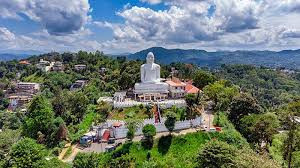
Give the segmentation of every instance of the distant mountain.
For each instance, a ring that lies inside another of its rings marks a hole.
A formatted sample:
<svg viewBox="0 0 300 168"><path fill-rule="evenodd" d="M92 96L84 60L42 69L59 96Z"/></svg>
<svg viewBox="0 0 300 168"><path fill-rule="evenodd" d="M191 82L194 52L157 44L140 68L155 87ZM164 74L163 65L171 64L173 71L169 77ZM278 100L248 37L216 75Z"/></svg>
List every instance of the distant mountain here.
<svg viewBox="0 0 300 168"><path fill-rule="evenodd" d="M190 63L196 64L200 66L215 67L219 66L223 64L248 64L260 66L265 66L274 68L279 67L283 67L291 69L300 69L300 50L284 50L279 52L271 51L226 51L208 52L204 50L198 50L192 49L188 50L178 49L167 49L160 47L155 47L140 51L136 53L127 55L127 59L137 59L144 60L148 52L153 52L156 57L157 62L165 64L169 64L173 62L177 62Z"/></svg>
<svg viewBox="0 0 300 168"><path fill-rule="evenodd" d="M28 57L31 55L25 54L17 54L3 53L1 54L0 52L0 61L7 61L16 59L17 60L23 59Z"/></svg>
<svg viewBox="0 0 300 168"><path fill-rule="evenodd" d="M24 59L28 57L33 55L37 55L42 54L42 52L33 50L0 50L0 61L7 61L16 59L17 60Z"/></svg>

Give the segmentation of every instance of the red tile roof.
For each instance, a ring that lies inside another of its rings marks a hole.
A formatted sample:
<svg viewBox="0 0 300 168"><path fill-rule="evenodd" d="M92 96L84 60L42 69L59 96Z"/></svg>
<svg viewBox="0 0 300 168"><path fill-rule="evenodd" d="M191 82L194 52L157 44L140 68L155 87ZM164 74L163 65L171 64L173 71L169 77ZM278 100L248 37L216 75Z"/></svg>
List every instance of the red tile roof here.
<svg viewBox="0 0 300 168"><path fill-rule="evenodd" d="M186 93L191 94L195 94L199 92L201 90L199 89L193 85L188 83L186 83L186 88L185 89Z"/></svg>
<svg viewBox="0 0 300 168"><path fill-rule="evenodd" d="M172 81L167 81L165 82L171 86L180 87L182 87L186 85L186 84L182 82L178 83L176 83Z"/></svg>
<svg viewBox="0 0 300 168"><path fill-rule="evenodd" d="M29 65L30 63L28 61L24 60L22 61L20 61L19 64Z"/></svg>

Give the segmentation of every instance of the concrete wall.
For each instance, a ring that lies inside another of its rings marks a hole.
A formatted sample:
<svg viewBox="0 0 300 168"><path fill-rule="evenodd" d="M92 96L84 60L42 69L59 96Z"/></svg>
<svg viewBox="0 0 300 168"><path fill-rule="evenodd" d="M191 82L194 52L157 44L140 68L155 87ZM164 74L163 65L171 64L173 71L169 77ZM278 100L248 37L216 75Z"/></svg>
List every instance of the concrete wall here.
<svg viewBox="0 0 300 168"><path fill-rule="evenodd" d="M202 124L202 119L201 117L197 117L197 118L191 120L177 121L175 124L175 126L174 131L187 129L191 128L198 127ZM156 127L156 131L157 133L164 132L168 132L168 130L165 126L164 124L165 118L163 118L162 121L162 123L155 123L154 119L145 119L139 128L137 129L135 134L136 136L144 134L142 132L142 128L147 124L152 124ZM125 125L125 121L119 121L124 123L121 127L117 128L113 128L113 133L114 131L115 138L119 139L122 138L126 138L126 137L128 130ZM109 120L108 122L108 126L109 125L119 120Z"/></svg>
<svg viewBox="0 0 300 168"><path fill-rule="evenodd" d="M179 100L167 100L159 102L157 103L161 106L159 107L163 109L168 108L172 108L170 107L175 106L179 108L180 107L186 107L186 103L185 100L181 99L177 99ZM113 104L114 108L123 108L137 106L141 105L141 104L145 106L150 104L150 102L141 102L133 101L117 102L115 100Z"/></svg>

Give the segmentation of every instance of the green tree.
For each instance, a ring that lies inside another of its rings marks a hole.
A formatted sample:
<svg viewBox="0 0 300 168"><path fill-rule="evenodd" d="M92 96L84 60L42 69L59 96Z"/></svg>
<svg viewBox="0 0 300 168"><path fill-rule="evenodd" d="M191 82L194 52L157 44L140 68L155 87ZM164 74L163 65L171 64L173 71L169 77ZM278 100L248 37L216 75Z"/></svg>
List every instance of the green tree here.
<svg viewBox="0 0 300 168"><path fill-rule="evenodd" d="M252 132L255 133L259 143L266 142L270 144L272 140L273 135L277 133L277 129L279 128L280 124L278 119L276 115L271 113L265 113L267 114L260 115L260 116L257 122L253 125Z"/></svg>
<svg viewBox="0 0 300 168"><path fill-rule="evenodd" d="M28 114L24 124L23 125L23 133L27 136L36 139L39 131L43 134L48 136L51 132L50 128L52 128L52 126L54 119L54 114L52 108L50 104L46 98L42 96L36 96L32 101L28 109Z"/></svg>
<svg viewBox="0 0 300 168"><path fill-rule="evenodd" d="M68 101L70 111L71 115L72 121L73 124L77 124L81 122L83 118L87 111L87 107L89 102L88 98L80 91L79 92L75 92L70 95L71 96Z"/></svg>
<svg viewBox="0 0 300 168"><path fill-rule="evenodd" d="M205 95L209 98L214 101L215 106L215 110L224 111L226 111L228 108L231 102L233 97L239 94L239 89L237 86L233 85L228 81L224 80L221 80L214 83L207 85L203 90Z"/></svg>
<svg viewBox="0 0 300 168"><path fill-rule="evenodd" d="M196 117L197 112L196 114L196 107L197 107L199 103L198 96L194 94L187 94L185 97L185 98L187 105L187 117L188 119L192 119L195 115Z"/></svg>
<svg viewBox="0 0 300 168"><path fill-rule="evenodd" d="M134 165L134 160L135 162L134 158L127 154L123 155L122 157L120 157L113 159L109 162L107 167L112 168L132 168L136 167Z"/></svg>
<svg viewBox="0 0 300 168"><path fill-rule="evenodd" d="M4 160L6 155L8 154L10 149L12 145L20 139L20 130L13 130L7 129L1 132L0 133L0 160Z"/></svg>
<svg viewBox="0 0 300 168"><path fill-rule="evenodd" d="M69 96L68 93L63 91L59 90L52 101L52 104L54 112L56 116L62 116L62 117L66 115L67 111L68 103L67 101Z"/></svg>
<svg viewBox="0 0 300 168"><path fill-rule="evenodd" d="M153 147L153 139L156 134L156 129L154 125L150 124L146 124L143 128L142 131L145 139L143 139L142 144L145 147L143 148L150 149Z"/></svg>
<svg viewBox="0 0 300 168"><path fill-rule="evenodd" d="M278 119L276 115L272 113L268 113L264 114L254 114L248 115L242 118L239 123L238 130L246 137L249 142L261 144L265 142L270 144L272 140L273 135L277 133L277 129L279 128L280 124Z"/></svg>
<svg viewBox="0 0 300 168"><path fill-rule="evenodd" d="M204 168L212 168L231 167L235 167L234 160L236 156L236 149L233 147L224 142L214 140L205 145L205 146L199 153L197 157L197 166L195 167Z"/></svg>
<svg viewBox="0 0 300 168"><path fill-rule="evenodd" d="M139 124L140 124L138 121L134 120L128 120L127 123L127 128L128 130L126 138L127 137L131 142L133 138L134 138L136 130L137 129Z"/></svg>
<svg viewBox="0 0 300 168"><path fill-rule="evenodd" d="M176 121L176 114L173 112L168 112L166 115L167 118L164 124L165 124L166 128L168 129L170 133L174 130Z"/></svg>
<svg viewBox="0 0 300 168"><path fill-rule="evenodd" d="M47 151L46 151L44 146L36 143L33 139L28 138L24 138L13 145L11 151L9 155L9 159L7 163L7 167L11 167L26 168L30 167L34 168L38 168L43 166L46 162L45 158L47 154Z"/></svg>
<svg viewBox="0 0 300 168"><path fill-rule="evenodd" d="M194 72L193 77L193 82L196 87L200 88L204 88L205 86L215 82L216 81L216 77L210 73L202 70L196 70L198 71Z"/></svg>
<svg viewBox="0 0 300 168"><path fill-rule="evenodd" d="M78 153L75 158L73 162L73 167L76 168L98 168L99 166L99 155L95 153Z"/></svg>
<svg viewBox="0 0 300 168"><path fill-rule="evenodd" d="M261 112L261 108L257 102L257 100L248 94L243 93L239 95L234 97L231 104L230 105L230 111L228 116L231 121L237 126L238 126L241 119L245 116L251 114L257 114Z"/></svg>
<svg viewBox="0 0 300 168"><path fill-rule="evenodd" d="M289 168L292 166L292 162L294 157L293 154L295 151L297 146L296 145L297 131L299 128L299 124L300 124L298 120L300 116L300 101L296 101L298 102L293 102L289 104L286 112L284 115L284 119L283 119L288 130L288 134L287 138L284 142L284 159L287 161L288 165Z"/></svg>
<svg viewBox="0 0 300 168"><path fill-rule="evenodd" d="M108 117L112 107L107 103L105 102L101 102L97 105L96 112L99 114L105 119Z"/></svg>

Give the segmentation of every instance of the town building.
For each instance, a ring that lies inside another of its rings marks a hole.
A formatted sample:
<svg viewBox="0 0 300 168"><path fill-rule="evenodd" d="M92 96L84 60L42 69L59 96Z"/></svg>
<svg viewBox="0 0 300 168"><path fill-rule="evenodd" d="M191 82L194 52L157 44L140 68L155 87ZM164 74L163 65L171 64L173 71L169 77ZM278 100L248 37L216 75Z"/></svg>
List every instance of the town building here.
<svg viewBox="0 0 300 168"><path fill-rule="evenodd" d="M53 65L53 63L51 63L48 61L46 61L42 59L41 58L39 62L36 66L37 68L44 72L46 72L50 71Z"/></svg>
<svg viewBox="0 0 300 168"><path fill-rule="evenodd" d="M19 62L19 64L24 65L30 65L30 64L27 60L23 60Z"/></svg>
<svg viewBox="0 0 300 168"><path fill-rule="evenodd" d="M81 89L85 86L87 81L85 80L76 80L78 81L74 81L76 82L72 84L70 90L72 91L76 90Z"/></svg>
<svg viewBox="0 0 300 168"><path fill-rule="evenodd" d="M23 107L24 105L29 103L33 98L33 94L25 93L17 93L19 94L11 95L8 97L9 101L9 104L8 109L13 111L14 110L18 108Z"/></svg>
<svg viewBox="0 0 300 168"><path fill-rule="evenodd" d="M37 93L40 89L40 84L36 83L24 82L18 82L16 85L17 92L24 92L33 94Z"/></svg>
<svg viewBox="0 0 300 168"><path fill-rule="evenodd" d="M201 90L193 85L189 82L186 82L186 85L185 90L186 94L198 94L199 92L203 92Z"/></svg>
<svg viewBox="0 0 300 168"><path fill-rule="evenodd" d="M86 69L86 65L82 64L77 64L79 65L75 65L74 67L76 71L86 70L84 69Z"/></svg>
<svg viewBox="0 0 300 168"><path fill-rule="evenodd" d="M115 91L113 100L117 102L124 102L125 101L127 92L125 91L121 92L116 92Z"/></svg>
<svg viewBox="0 0 300 168"><path fill-rule="evenodd" d="M178 78L173 77L171 80L167 80L166 82L169 86L169 96L174 99L179 98L183 98L185 96L186 92L186 84L178 79Z"/></svg>
<svg viewBox="0 0 300 168"><path fill-rule="evenodd" d="M175 67L171 67L171 73L170 71L171 77L177 76L178 74L178 70L175 69Z"/></svg>
<svg viewBox="0 0 300 168"><path fill-rule="evenodd" d="M55 62L54 62L52 67L52 71L55 71L60 72L64 70L64 67L62 63L63 62L57 61Z"/></svg>

